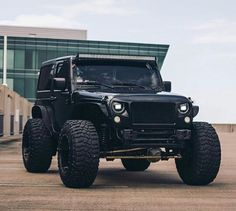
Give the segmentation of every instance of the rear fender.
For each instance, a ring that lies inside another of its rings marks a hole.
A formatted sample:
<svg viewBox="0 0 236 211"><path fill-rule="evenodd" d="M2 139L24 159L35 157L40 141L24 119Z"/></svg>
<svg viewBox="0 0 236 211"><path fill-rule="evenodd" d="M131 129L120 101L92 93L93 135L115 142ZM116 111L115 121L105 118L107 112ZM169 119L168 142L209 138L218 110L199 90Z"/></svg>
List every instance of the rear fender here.
<svg viewBox="0 0 236 211"><path fill-rule="evenodd" d="M49 131L52 136L56 133L54 119L54 114L52 108L48 106L34 105L32 109L32 117L34 118L38 118L42 119L45 125Z"/></svg>

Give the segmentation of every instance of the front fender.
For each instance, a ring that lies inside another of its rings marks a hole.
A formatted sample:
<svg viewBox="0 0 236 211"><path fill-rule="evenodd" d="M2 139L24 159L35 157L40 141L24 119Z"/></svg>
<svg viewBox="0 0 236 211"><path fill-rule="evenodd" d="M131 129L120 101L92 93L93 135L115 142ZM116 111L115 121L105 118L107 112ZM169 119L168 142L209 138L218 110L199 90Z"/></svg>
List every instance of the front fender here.
<svg viewBox="0 0 236 211"><path fill-rule="evenodd" d="M193 117L197 116L197 115L199 112L199 106L194 106L196 105L192 106L193 113Z"/></svg>
<svg viewBox="0 0 236 211"><path fill-rule="evenodd" d="M107 117L109 117L109 113L110 113L107 105L103 103L96 103L96 104L100 109L103 114Z"/></svg>

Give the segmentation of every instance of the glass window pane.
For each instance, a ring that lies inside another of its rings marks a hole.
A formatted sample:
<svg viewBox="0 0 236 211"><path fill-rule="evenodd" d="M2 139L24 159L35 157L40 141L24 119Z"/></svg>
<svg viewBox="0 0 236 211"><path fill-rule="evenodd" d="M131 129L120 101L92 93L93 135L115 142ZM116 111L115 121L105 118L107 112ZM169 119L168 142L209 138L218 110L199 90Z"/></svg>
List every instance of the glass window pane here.
<svg viewBox="0 0 236 211"><path fill-rule="evenodd" d="M27 78L24 80L25 88L24 86L25 90L25 97L28 98L33 98L35 97L36 85L35 80L32 78Z"/></svg>
<svg viewBox="0 0 236 211"><path fill-rule="evenodd" d="M3 51L4 50L0 49L0 69L4 68L3 67Z"/></svg>
<svg viewBox="0 0 236 211"><path fill-rule="evenodd" d="M25 51L25 68L28 69L33 69L33 66L32 68L33 64L33 51L28 49Z"/></svg>
<svg viewBox="0 0 236 211"><path fill-rule="evenodd" d="M23 50L15 50L15 68L18 69L24 69L25 67L25 51Z"/></svg>
<svg viewBox="0 0 236 211"><path fill-rule="evenodd" d="M53 59L57 57L57 51L56 50L52 51L54 50L48 50L47 53L47 60Z"/></svg>
<svg viewBox="0 0 236 211"><path fill-rule="evenodd" d="M38 53L38 68L40 68L42 64L42 62L43 62L47 60L46 57L46 50L39 50Z"/></svg>
<svg viewBox="0 0 236 211"><path fill-rule="evenodd" d="M9 69L13 69L14 67L14 50L8 50L7 53L7 68Z"/></svg>
<svg viewBox="0 0 236 211"><path fill-rule="evenodd" d="M22 96L24 96L24 79L22 78L15 78L14 81L14 91L15 91Z"/></svg>

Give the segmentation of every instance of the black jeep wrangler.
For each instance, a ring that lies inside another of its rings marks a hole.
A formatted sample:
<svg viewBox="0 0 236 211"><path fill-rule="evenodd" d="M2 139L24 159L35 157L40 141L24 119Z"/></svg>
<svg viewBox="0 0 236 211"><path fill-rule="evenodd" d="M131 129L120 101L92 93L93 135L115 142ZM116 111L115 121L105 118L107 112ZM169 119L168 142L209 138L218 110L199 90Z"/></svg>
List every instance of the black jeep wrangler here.
<svg viewBox="0 0 236 211"><path fill-rule="evenodd" d="M199 108L193 104L192 100L183 96L171 93L171 82L162 80L155 57L79 54L75 56L69 56L44 62L40 72L37 90L37 99L32 110L32 118L26 123L23 135L22 152L25 168L30 172L46 172L50 166L52 158L58 152L58 163L60 176L65 186L76 188L89 187L94 181L97 174L100 158L104 158L109 161L120 159L125 169L129 171L143 171L149 167L150 163L175 158L177 170L184 183L191 185L207 185L214 180L220 167L221 155L220 143L214 128L206 122L193 122L193 118L198 114Z"/></svg>

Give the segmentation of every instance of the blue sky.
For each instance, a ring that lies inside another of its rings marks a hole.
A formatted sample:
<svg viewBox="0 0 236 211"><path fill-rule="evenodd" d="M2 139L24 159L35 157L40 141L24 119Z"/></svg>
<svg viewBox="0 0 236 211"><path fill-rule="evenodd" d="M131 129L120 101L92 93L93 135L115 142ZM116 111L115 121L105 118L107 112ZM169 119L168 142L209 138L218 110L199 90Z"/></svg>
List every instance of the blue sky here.
<svg viewBox="0 0 236 211"><path fill-rule="evenodd" d="M84 29L88 29L88 39L151 43L157 43L170 44L170 49L167 55L162 71L163 79L172 81L173 92L179 93L187 96L191 96L200 107L200 112L197 119L211 122L224 123L236 123L236 14L235 10L236 6L236 1L230 0L225 1L221 0L181 0L177 1L173 0L103 0L69 0L71 1L62 0L53 1L39 0L35 1L25 0L15 1L13 6L12 1L5 1L1 2L0 24L11 25L34 26L40 26Z"/></svg>

